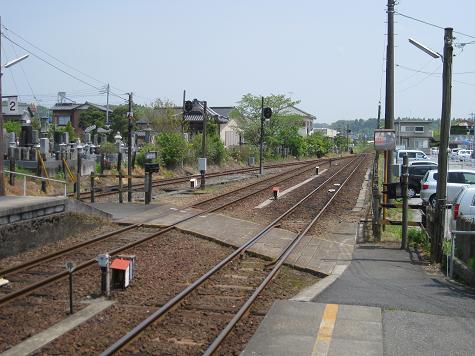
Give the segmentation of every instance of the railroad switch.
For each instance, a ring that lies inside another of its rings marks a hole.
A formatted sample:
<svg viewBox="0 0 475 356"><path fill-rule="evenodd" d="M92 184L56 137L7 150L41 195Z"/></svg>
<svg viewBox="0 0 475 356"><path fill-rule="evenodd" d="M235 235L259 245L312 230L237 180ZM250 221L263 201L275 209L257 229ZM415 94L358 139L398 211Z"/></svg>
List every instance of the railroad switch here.
<svg viewBox="0 0 475 356"><path fill-rule="evenodd" d="M280 192L280 187L273 187L273 194L274 200L277 200L279 192Z"/></svg>

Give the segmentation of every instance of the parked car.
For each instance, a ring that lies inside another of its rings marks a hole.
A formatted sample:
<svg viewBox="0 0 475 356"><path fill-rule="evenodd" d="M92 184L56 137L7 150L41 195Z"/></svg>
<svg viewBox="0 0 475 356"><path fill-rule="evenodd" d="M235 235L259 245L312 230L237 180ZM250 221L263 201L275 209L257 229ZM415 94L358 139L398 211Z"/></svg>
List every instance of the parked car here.
<svg viewBox="0 0 475 356"><path fill-rule="evenodd" d="M466 186L462 188L454 200L452 209L453 213L452 220L452 227L456 228L455 227L455 222L459 217L463 217L467 219L471 219L475 220L475 186L471 185L472 186Z"/></svg>
<svg viewBox="0 0 475 356"><path fill-rule="evenodd" d="M430 166L428 165L436 167L431 169L435 169L438 167L438 163L433 161L430 161L422 160L420 161L410 161L409 163L409 167L414 166Z"/></svg>
<svg viewBox="0 0 475 356"><path fill-rule="evenodd" d="M435 164L419 164L413 165L408 167L408 171L409 175L408 180L408 198L412 198L419 194L421 189L421 180L425 175L427 171L437 169L439 165ZM414 161L418 163L420 161ZM422 161L421 163L426 163Z"/></svg>
<svg viewBox="0 0 475 356"><path fill-rule="evenodd" d="M447 203L452 203L461 189L466 185L475 185L475 171L464 169L449 169L447 176ZM423 202L423 203L435 206L436 198L436 192L438 176L438 170L428 170L421 181L421 185L420 196Z"/></svg>
<svg viewBox="0 0 475 356"><path fill-rule="evenodd" d="M452 159L456 159L458 155L458 150L459 152L460 148L452 148L450 151L449 157Z"/></svg>
<svg viewBox="0 0 475 356"><path fill-rule="evenodd" d="M426 154L422 151L418 150L398 150L396 154L396 162L398 163L402 163L403 161L403 156L407 154L409 161L420 160L428 160L428 158Z"/></svg>
<svg viewBox="0 0 475 356"><path fill-rule="evenodd" d="M459 150L456 157L458 159L461 161L467 160L471 158L472 152L472 150Z"/></svg>
<svg viewBox="0 0 475 356"><path fill-rule="evenodd" d="M438 155L439 151L439 148L438 147L434 147L430 149L430 154L433 155Z"/></svg>

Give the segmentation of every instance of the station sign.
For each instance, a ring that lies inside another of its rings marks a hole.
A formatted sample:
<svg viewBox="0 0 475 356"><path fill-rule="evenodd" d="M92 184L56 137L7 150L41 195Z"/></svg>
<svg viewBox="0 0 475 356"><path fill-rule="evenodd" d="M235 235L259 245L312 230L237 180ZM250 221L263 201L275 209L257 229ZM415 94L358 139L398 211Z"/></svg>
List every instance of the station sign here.
<svg viewBox="0 0 475 356"><path fill-rule="evenodd" d="M6 109L5 114L10 115L15 115L19 114L18 103L18 96L3 96L2 98L8 99L7 100L7 105Z"/></svg>
<svg viewBox="0 0 475 356"><path fill-rule="evenodd" d="M376 151L385 151L394 150L396 146L396 139L395 130L393 129L375 129L374 132L374 147Z"/></svg>

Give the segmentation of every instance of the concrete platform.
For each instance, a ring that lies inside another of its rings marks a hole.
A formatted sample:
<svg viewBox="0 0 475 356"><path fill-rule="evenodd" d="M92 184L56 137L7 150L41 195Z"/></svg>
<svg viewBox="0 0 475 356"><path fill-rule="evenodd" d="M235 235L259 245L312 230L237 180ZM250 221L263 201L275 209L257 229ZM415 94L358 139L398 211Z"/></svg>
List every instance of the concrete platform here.
<svg viewBox="0 0 475 356"><path fill-rule="evenodd" d="M196 214L200 214L194 218L178 224L177 228L182 231L196 235L231 246L238 247L242 245L264 228L264 225L220 214L201 214L199 209L190 209L183 210L169 204L152 204L148 205L138 204L97 203L89 205L112 214L114 222L129 224L143 223L150 226L164 227L172 225L186 218L191 217ZM349 264L356 239L357 224L341 223L334 231L338 231L324 238L314 235L306 236L285 263L300 268L328 275L332 274L336 266ZM260 241L248 250L258 255L275 259L296 234L283 229L273 228Z"/></svg>
<svg viewBox="0 0 475 356"><path fill-rule="evenodd" d="M0 225L4 224L13 223L24 220L27 220L38 217L57 213L64 212L66 209L68 198L62 197L44 197L22 196L0 196Z"/></svg>
<svg viewBox="0 0 475 356"><path fill-rule="evenodd" d="M357 306L316 303L306 303L291 301L276 301L271 308L241 355L271 355L275 356L282 355L327 355L331 356L342 355L383 355L383 339L381 308Z"/></svg>

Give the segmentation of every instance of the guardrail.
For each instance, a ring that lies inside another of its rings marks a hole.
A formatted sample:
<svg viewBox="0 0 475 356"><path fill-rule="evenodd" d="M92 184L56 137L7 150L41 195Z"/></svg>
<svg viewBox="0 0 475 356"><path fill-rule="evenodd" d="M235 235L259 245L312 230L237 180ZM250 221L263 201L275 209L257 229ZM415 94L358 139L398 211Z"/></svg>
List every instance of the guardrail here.
<svg viewBox="0 0 475 356"><path fill-rule="evenodd" d="M26 179L29 178L38 179L42 181L49 181L64 184L64 195L66 198L67 194L67 183L66 181L49 178L32 175L23 173L6 170L2 172L13 175L23 176L23 196L26 196L26 187L27 189L26 183Z"/></svg>

